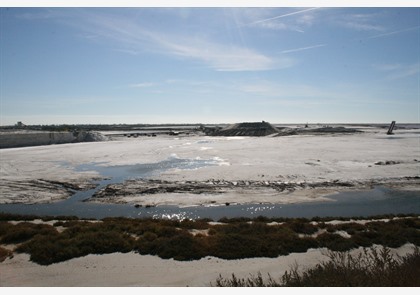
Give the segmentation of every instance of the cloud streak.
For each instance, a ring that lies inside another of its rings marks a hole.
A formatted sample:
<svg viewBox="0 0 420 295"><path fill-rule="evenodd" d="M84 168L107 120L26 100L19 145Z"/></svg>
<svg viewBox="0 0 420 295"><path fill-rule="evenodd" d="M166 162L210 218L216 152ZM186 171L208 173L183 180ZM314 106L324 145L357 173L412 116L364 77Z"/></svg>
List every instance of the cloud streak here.
<svg viewBox="0 0 420 295"><path fill-rule="evenodd" d="M143 83L131 84L128 86L131 88L146 88L156 86L156 83L146 82Z"/></svg>
<svg viewBox="0 0 420 295"><path fill-rule="evenodd" d="M386 79L389 80L396 80L405 78L410 77L415 75L419 75L420 71L420 63L415 63L406 65L397 63L395 64L388 64L374 65L375 68L382 72L386 73Z"/></svg>
<svg viewBox="0 0 420 295"><path fill-rule="evenodd" d="M190 36L179 34L169 33L161 30L153 29L148 29L134 19L126 18L121 18L116 15L110 15L91 13L86 13L78 26L80 29L104 38L113 40L123 47L120 51L130 52L151 52L188 60L192 60L202 64L216 71L261 71L284 68L290 67L294 65L294 60L286 57L275 58L246 47L230 44L222 43L201 37L195 38Z"/></svg>
<svg viewBox="0 0 420 295"><path fill-rule="evenodd" d="M418 29L420 28L420 26L413 26L415 27L405 28L407 29L398 30L381 34L376 35L363 39L365 40L374 39L378 38L385 37L398 34L405 32L406 32Z"/></svg>
<svg viewBox="0 0 420 295"><path fill-rule="evenodd" d="M316 8L311 8L294 12L280 15L278 16L273 17L260 20L249 23L249 25L252 25L266 22L271 21L273 20L282 18L287 17L294 15L303 13L314 10L319 9L321 8L319 7L314 7Z"/></svg>
<svg viewBox="0 0 420 295"><path fill-rule="evenodd" d="M340 14L332 18L333 22L338 25L345 28L358 31L363 31L370 32L368 31L379 32L383 32L387 29L382 25L379 24L381 19L384 15L381 13L360 13L358 14Z"/></svg>
<svg viewBox="0 0 420 295"><path fill-rule="evenodd" d="M307 50L321 47L327 46L327 44L319 44L317 45L309 46L307 47L303 47L294 49L284 50L280 52L283 54L291 53L295 52Z"/></svg>
<svg viewBox="0 0 420 295"><path fill-rule="evenodd" d="M179 42L167 38L159 40L159 44L168 51L169 54L188 59L192 59L203 62L216 71L259 71L291 67L294 65L294 61L289 58L279 58L275 59L247 48L236 46L228 46L204 40L191 40L187 38L182 42Z"/></svg>

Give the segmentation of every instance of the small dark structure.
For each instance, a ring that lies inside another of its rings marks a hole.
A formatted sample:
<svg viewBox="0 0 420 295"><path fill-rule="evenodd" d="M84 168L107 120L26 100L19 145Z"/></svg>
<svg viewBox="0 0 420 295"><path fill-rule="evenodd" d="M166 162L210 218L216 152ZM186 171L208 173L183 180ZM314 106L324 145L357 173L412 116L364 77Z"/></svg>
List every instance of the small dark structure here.
<svg viewBox="0 0 420 295"><path fill-rule="evenodd" d="M397 122L393 121L392 121L387 133L387 135L391 135L393 134L393 130L395 127L395 123Z"/></svg>
<svg viewBox="0 0 420 295"><path fill-rule="evenodd" d="M18 121L15 126L18 128L24 128L26 125L21 122L22 121Z"/></svg>
<svg viewBox="0 0 420 295"><path fill-rule="evenodd" d="M234 124L222 129L218 129L206 130L205 131L207 135L218 136L265 136L277 133L280 131L268 122L263 121L261 122L250 122L240 123Z"/></svg>

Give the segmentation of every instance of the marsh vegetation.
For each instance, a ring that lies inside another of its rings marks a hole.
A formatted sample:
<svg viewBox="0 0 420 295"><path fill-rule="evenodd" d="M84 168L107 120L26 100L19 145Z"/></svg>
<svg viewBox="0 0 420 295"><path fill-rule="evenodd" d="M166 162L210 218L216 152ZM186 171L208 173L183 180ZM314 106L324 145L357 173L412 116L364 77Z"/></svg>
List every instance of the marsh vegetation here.
<svg viewBox="0 0 420 295"><path fill-rule="evenodd" d="M416 216L382 216L370 218L362 222L356 218L333 222L328 218L298 219L260 217L252 219L248 218L220 219L217 223L210 219L192 220L139 219L121 218L105 218L101 220L84 220L73 217L44 217L41 222L37 216L20 216L0 213L0 245L15 245L13 252L29 254L32 261L42 265L47 265L90 254L99 254L119 252L125 253L133 251L143 255L154 255L166 259L173 259L183 261L195 260L210 256L226 259L235 259L259 257L276 257L298 252L305 252L311 248L326 248L333 251L347 251L354 248L381 245L387 247L397 247L410 243L420 247L420 219Z"/></svg>

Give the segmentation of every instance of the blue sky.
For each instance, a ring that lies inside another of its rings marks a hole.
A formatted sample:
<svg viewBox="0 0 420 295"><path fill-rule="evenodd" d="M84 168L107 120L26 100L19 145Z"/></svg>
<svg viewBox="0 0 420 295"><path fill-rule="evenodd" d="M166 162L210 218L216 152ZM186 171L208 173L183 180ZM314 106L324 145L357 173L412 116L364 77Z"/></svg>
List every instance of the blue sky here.
<svg viewBox="0 0 420 295"><path fill-rule="evenodd" d="M264 120L273 123L359 123L420 122L420 7L408 7L357 8L351 7L307 7L247 8L237 7L201 8L176 7L142 8L29 8L0 8L1 105L1 125L10 125L22 120L25 124L130 123L227 123Z"/></svg>

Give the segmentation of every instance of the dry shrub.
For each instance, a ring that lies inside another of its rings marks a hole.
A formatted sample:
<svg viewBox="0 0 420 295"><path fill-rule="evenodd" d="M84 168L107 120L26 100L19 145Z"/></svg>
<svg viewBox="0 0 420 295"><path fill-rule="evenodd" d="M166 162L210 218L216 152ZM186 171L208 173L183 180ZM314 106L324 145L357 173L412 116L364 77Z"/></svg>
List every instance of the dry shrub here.
<svg viewBox="0 0 420 295"><path fill-rule="evenodd" d="M224 278L220 276L216 279L215 286L222 287L273 287L277 286L282 287L420 287L420 251L418 247L414 248L414 252L403 257L392 255L388 247L383 247L382 249L370 248L365 248L362 253L354 256L347 252L334 252L330 251L328 254L329 260L321 263L312 268L302 272L296 266L289 270L277 282L269 274L267 280L264 280L261 274L247 278L237 278L233 273L231 278Z"/></svg>

